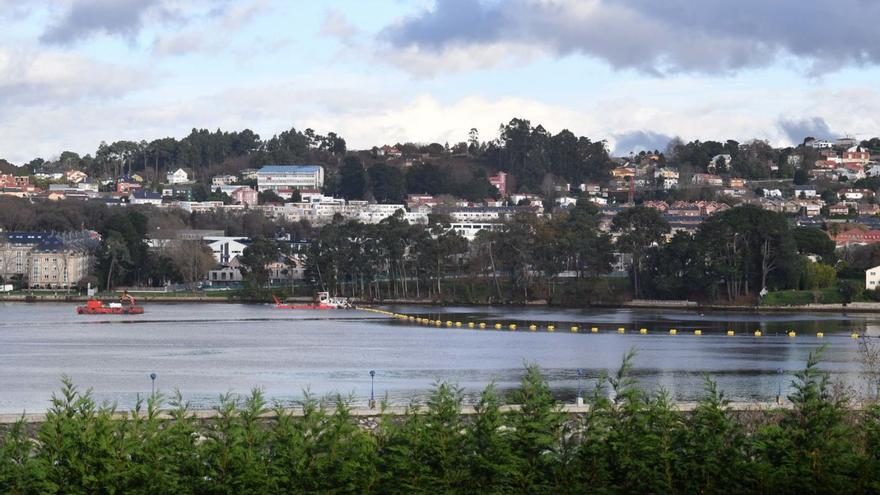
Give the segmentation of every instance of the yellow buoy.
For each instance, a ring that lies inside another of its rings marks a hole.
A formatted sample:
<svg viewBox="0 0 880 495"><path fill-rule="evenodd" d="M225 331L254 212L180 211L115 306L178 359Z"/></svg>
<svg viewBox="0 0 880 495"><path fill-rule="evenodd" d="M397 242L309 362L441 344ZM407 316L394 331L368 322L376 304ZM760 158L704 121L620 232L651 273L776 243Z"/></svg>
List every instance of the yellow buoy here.
<svg viewBox="0 0 880 495"><path fill-rule="evenodd" d="M648 332L649 331L645 328L641 328L640 330L640 334L647 334Z"/></svg>
<svg viewBox="0 0 880 495"><path fill-rule="evenodd" d="M734 336L735 334L736 333L732 330L728 330L727 332L727 336Z"/></svg>
<svg viewBox="0 0 880 495"><path fill-rule="evenodd" d="M859 338L859 334L857 332L853 332L851 335L852 340L853 339L857 339Z"/></svg>
<svg viewBox="0 0 880 495"><path fill-rule="evenodd" d="M460 322L456 322L455 325L457 327L461 327L462 325L462 323Z"/></svg>
<svg viewBox="0 0 880 495"><path fill-rule="evenodd" d="M670 328L669 334L672 335L677 335L677 329L673 329L675 328L671 329Z"/></svg>
<svg viewBox="0 0 880 495"><path fill-rule="evenodd" d="M793 331L789 331L788 334L789 337L796 337L796 332L792 330Z"/></svg>
<svg viewBox="0 0 880 495"><path fill-rule="evenodd" d="M442 324L443 323L439 320L436 320L435 322L435 326L440 327Z"/></svg>
<svg viewBox="0 0 880 495"><path fill-rule="evenodd" d="M578 327L576 326L572 326L570 329L571 332L573 333L577 333L578 331Z"/></svg>
<svg viewBox="0 0 880 495"><path fill-rule="evenodd" d="M449 327L450 327L454 324L452 323L454 322L446 320L446 326Z"/></svg>
<svg viewBox="0 0 880 495"><path fill-rule="evenodd" d="M503 326L499 323L496 323L495 325L495 329L501 329L502 327Z"/></svg>
<svg viewBox="0 0 880 495"><path fill-rule="evenodd" d="M548 325L547 329L549 333L550 332L554 332L555 330L555 326L553 325Z"/></svg>
<svg viewBox="0 0 880 495"><path fill-rule="evenodd" d="M510 330L515 331L517 327L517 325L515 324L510 324L509 327Z"/></svg>
<svg viewBox="0 0 880 495"><path fill-rule="evenodd" d="M468 324L468 328L474 328L475 326L476 325L472 322L469 322Z"/></svg>
<svg viewBox="0 0 880 495"><path fill-rule="evenodd" d="M756 330L754 333L755 338L756 337L760 337L762 336L762 332L760 330Z"/></svg>
<svg viewBox="0 0 880 495"><path fill-rule="evenodd" d="M537 330L537 326L533 324L529 326L529 330L531 331L535 331Z"/></svg>
<svg viewBox="0 0 880 495"><path fill-rule="evenodd" d="M620 327L617 329L617 333L622 334L626 333L625 332L625 328L624 327Z"/></svg>
<svg viewBox="0 0 880 495"><path fill-rule="evenodd" d="M703 335L702 334L702 331L698 329L694 331L694 335L699 336Z"/></svg>
<svg viewBox="0 0 880 495"><path fill-rule="evenodd" d="M599 328L597 327L591 327L591 333L597 333L599 332Z"/></svg>
<svg viewBox="0 0 880 495"><path fill-rule="evenodd" d="M817 332L816 337L818 338L822 338L824 337L824 333L822 332Z"/></svg>
<svg viewBox="0 0 880 495"><path fill-rule="evenodd" d="M481 322L480 324L479 322L479 327L480 329L484 329L486 328L486 324Z"/></svg>

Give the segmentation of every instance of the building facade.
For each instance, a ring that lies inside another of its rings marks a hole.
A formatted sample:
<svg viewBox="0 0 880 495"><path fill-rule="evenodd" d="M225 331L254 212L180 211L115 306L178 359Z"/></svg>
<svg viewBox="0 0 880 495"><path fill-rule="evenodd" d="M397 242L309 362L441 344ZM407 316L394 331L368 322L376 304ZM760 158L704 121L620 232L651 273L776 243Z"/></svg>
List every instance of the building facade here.
<svg viewBox="0 0 880 495"><path fill-rule="evenodd" d="M257 172L258 191L263 192L269 190L275 191L285 189L322 189L324 182L324 169L320 166L309 165L295 166L270 165L262 168Z"/></svg>

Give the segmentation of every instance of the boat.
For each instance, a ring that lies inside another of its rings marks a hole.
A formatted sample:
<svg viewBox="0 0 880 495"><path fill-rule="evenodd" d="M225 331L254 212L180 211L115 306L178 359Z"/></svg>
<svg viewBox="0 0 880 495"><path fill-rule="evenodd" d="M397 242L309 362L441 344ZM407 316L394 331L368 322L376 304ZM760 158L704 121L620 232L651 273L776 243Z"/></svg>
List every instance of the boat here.
<svg viewBox="0 0 880 495"><path fill-rule="evenodd" d="M308 304L287 304L282 302L278 297L273 295L276 309L295 309L318 310L341 309L348 309L352 307L350 301L346 298L330 297L329 292L319 292L314 303Z"/></svg>
<svg viewBox="0 0 880 495"><path fill-rule="evenodd" d="M102 301L97 299L89 299L86 305L77 307L77 314L144 314L144 308L136 305L135 299L125 291L120 298L120 302L116 303L110 303L106 304ZM122 303L127 302L127 304Z"/></svg>

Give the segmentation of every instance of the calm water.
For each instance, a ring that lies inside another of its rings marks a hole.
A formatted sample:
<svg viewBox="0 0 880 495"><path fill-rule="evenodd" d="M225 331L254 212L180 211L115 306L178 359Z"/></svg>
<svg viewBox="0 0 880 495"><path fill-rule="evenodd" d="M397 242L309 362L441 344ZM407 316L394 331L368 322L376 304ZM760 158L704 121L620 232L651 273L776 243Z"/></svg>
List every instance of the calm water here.
<svg viewBox="0 0 880 495"><path fill-rule="evenodd" d="M305 388L320 396L338 391L363 404L370 396L369 370L376 369L375 396L388 396L392 403L406 403L412 398L421 399L437 380L454 381L472 395L494 380L501 390L514 387L526 362L542 366L559 398L571 401L578 385L576 369L583 368L585 389L602 371L614 371L628 348L637 348L636 373L644 387L664 387L678 400L693 400L700 395L704 373L712 375L731 399L774 399L781 382L787 387L791 372L802 368L808 354L822 343L829 345L822 366L850 385L860 386L857 341L848 337L852 331L880 335L880 315L804 315L700 314L682 311L632 310L565 310L493 308L444 308L404 307L387 309L423 316L442 314L443 321L519 323L517 332L415 326L363 311L284 311L265 305L205 304L148 304L144 316L76 316L73 305L0 303L0 413L35 412L44 410L63 373L69 376L82 388L93 388L96 397L129 408L139 394L150 394L150 372L158 373L157 388L166 393L177 389L197 408L211 407L222 392L246 392L258 385L270 397L289 404L301 398ZM572 324L601 327L601 334L567 332ZM528 323L558 325L555 333L527 331ZM759 327L766 335L758 339L750 335ZM614 331L622 325L631 332L621 336ZM678 328L679 336L667 336L668 328ZM738 332L733 338L724 335L728 327ZM694 328L704 330L701 338L691 335ZM798 338L786 337L787 330L797 330ZM651 330L648 335L637 334L642 326ZM826 332L824 340L814 337L819 330Z"/></svg>

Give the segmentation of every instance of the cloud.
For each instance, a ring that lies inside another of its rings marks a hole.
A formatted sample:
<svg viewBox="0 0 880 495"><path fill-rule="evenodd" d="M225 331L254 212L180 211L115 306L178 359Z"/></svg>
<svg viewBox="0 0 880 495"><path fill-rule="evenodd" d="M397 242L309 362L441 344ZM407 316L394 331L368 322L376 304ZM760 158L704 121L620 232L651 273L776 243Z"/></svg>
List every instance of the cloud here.
<svg viewBox="0 0 880 495"><path fill-rule="evenodd" d="M415 49L440 55L457 51L504 44L531 46L555 57L578 54L599 59L618 69L631 69L657 76L679 73L728 74L744 69L768 66L783 59L794 58L806 72L814 74L843 67L880 64L880 31L864 19L880 18L880 2L860 0L816 0L809 2L798 0L742 0L734 7L726 0L672 0L660 2L653 0L512 0L501 2L482 0L437 0L433 8L394 22L379 33L378 38L392 49L403 51Z"/></svg>
<svg viewBox="0 0 880 495"><path fill-rule="evenodd" d="M614 144L613 153L617 155L624 155L630 153L637 153L641 151L651 151L655 150L664 151L668 143L674 138L670 135L644 130L638 130L613 135L613 140Z"/></svg>
<svg viewBox="0 0 880 495"><path fill-rule="evenodd" d="M813 137L819 139L829 139L839 134L832 132L828 125L822 117L812 117L801 119L780 119L779 126L791 143L801 143L807 137Z"/></svg>
<svg viewBox="0 0 880 495"><path fill-rule="evenodd" d="M81 40L86 39L96 34L118 35L132 40L141 29L145 16L150 9L159 5L159 0L78 0L73 2L58 20L47 28L40 37L40 41L48 44L61 45L68 45Z"/></svg>
<svg viewBox="0 0 880 495"><path fill-rule="evenodd" d="M320 30L320 34L335 38L346 44L350 44L352 39L360 33L359 29L349 21L345 14L335 9L330 9L325 13L325 17Z"/></svg>
<svg viewBox="0 0 880 495"><path fill-rule="evenodd" d="M0 109L7 111L12 107L71 104L84 100L117 98L142 85L142 78L139 72L128 67L97 62L81 56L56 52L25 49L9 50L0 48ZM102 77L94 77L98 73Z"/></svg>
<svg viewBox="0 0 880 495"><path fill-rule="evenodd" d="M225 2L220 2L212 7L204 16L188 16L188 22L197 26L184 30L177 30L167 34L159 34L154 38L152 49L154 54L162 56L177 56L200 52L216 52L229 46L233 38L232 34L248 25L255 17L265 11L267 4L265 0L257 0L249 2L236 4L231 7ZM221 31L224 36L217 36Z"/></svg>

